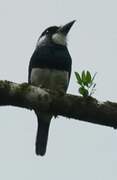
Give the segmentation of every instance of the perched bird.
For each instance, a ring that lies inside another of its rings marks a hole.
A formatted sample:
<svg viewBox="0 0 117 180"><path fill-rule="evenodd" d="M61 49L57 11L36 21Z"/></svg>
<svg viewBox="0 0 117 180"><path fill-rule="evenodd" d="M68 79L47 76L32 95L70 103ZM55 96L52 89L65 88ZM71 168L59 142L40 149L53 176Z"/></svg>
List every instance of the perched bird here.
<svg viewBox="0 0 117 180"><path fill-rule="evenodd" d="M30 60L29 67L28 82L33 85L38 86L42 86L40 87L45 88L58 91L65 93L68 87L69 82L71 73L71 68L72 60L67 48L67 37L68 33L75 21L72 21L61 27L53 26L48 28L42 33L37 42L37 44L34 52ZM34 110L37 116L38 122L38 126L36 140L36 154L39 155L43 156L45 154L46 150L49 128L51 120L53 115L48 113L39 112L38 110Z"/></svg>

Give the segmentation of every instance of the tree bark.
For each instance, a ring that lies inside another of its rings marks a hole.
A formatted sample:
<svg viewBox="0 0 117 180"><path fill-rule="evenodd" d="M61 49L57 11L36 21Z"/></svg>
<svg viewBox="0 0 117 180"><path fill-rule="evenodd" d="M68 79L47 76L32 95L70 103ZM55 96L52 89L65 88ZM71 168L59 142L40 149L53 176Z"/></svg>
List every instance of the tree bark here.
<svg viewBox="0 0 117 180"><path fill-rule="evenodd" d="M5 81L0 81L0 106L6 105L10 105L25 108L32 110L37 109L44 112L49 112L56 116L57 115L59 115L79 120L93 123L107 126L112 127L116 129L117 127L117 103L112 102L108 101L101 103L97 100L95 98L91 97L84 98L84 97L67 94L63 95L62 93L54 92L46 89L42 89L41 87L32 86L27 83L18 84L13 82Z"/></svg>

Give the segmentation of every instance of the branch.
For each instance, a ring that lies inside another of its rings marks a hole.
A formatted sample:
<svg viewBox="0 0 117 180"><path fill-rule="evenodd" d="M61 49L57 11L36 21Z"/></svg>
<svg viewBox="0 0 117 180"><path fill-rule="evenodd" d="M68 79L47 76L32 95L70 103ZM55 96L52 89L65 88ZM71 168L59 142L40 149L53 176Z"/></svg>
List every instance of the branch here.
<svg viewBox="0 0 117 180"><path fill-rule="evenodd" d="M117 103L107 101L102 103L101 103L97 100L95 98L91 97L84 98L80 96L70 95L71 94L62 95L58 94L58 93L43 89L39 87L32 86L27 83L18 84L13 82L5 81L0 81L0 106L6 105L10 105L29 109L31 110L38 109L41 111L46 112L52 113L54 115L61 115L70 118L78 119L79 120L93 123L108 126L115 128L117 128Z"/></svg>

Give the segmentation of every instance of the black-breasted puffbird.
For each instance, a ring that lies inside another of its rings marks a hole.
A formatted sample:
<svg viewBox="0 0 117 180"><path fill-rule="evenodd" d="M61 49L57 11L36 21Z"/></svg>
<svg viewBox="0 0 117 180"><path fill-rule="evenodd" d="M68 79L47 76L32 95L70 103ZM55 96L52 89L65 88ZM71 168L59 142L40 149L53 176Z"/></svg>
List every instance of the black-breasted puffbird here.
<svg viewBox="0 0 117 180"><path fill-rule="evenodd" d="M67 48L67 35L75 21L75 20L70 22L63 26L53 26L48 28L42 33L37 42L37 44L33 54L30 60L29 66L28 81L30 84L57 91L61 91L65 93L68 87L69 82L71 73L71 69L72 61L71 57ZM53 116L52 114L41 112L38 111L40 110L35 110L35 112L37 116L38 122L38 126L36 140L36 154L39 155L43 156L45 154L46 150L49 128L51 120Z"/></svg>

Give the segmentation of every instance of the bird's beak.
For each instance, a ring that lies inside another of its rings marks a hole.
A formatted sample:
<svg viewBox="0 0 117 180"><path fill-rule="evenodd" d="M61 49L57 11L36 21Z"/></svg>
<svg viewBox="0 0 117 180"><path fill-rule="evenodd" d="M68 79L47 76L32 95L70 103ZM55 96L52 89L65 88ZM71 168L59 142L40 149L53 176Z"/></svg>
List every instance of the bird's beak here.
<svg viewBox="0 0 117 180"><path fill-rule="evenodd" d="M63 26L62 26L58 29L58 33L59 32L65 35L66 36L75 22L77 20L74 20L68 23Z"/></svg>

